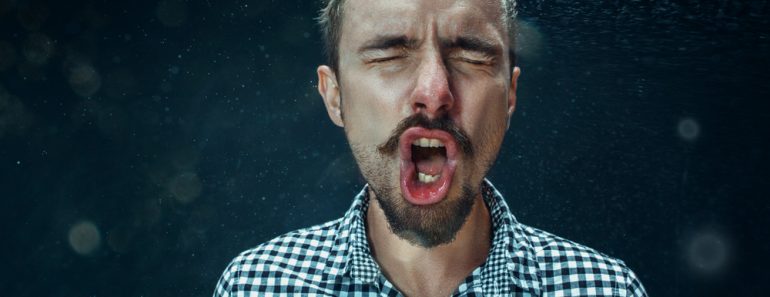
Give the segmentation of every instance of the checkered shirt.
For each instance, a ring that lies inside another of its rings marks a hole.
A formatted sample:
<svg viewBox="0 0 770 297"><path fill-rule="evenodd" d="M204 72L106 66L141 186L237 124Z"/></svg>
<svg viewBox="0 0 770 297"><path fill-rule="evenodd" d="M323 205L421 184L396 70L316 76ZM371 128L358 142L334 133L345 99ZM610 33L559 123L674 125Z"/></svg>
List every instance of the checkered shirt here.
<svg viewBox="0 0 770 297"><path fill-rule="evenodd" d="M368 188L363 188L344 217L324 224L287 233L242 253L233 260L221 275L213 296L403 296L391 282L385 278L377 262L372 258L365 230L365 218L369 203ZM511 213L504 199L489 181L485 181L482 193L491 214L493 233L492 244L486 262L471 272L451 296L647 296L642 285L635 275L623 262L576 243L519 223Z"/></svg>

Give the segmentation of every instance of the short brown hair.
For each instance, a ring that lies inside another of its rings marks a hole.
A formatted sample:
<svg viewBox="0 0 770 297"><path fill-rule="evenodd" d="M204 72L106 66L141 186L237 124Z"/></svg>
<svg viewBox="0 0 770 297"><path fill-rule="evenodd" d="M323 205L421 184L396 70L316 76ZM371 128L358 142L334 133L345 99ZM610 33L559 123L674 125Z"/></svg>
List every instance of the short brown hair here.
<svg viewBox="0 0 770 297"><path fill-rule="evenodd" d="M319 25L323 36L327 63L334 71L338 71L339 55L339 44L342 25L343 8L345 0L324 0L324 6L321 10L317 19ZM515 28L516 6L516 0L500 0L504 12L501 19L507 28L509 37L509 54L511 66L516 64L514 48L516 32Z"/></svg>

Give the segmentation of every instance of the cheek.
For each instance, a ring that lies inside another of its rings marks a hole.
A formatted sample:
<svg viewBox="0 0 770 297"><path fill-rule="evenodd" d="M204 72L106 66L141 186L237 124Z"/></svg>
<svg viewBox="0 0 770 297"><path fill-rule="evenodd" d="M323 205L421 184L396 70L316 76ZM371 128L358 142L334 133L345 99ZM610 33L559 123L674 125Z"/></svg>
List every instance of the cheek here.
<svg viewBox="0 0 770 297"><path fill-rule="evenodd" d="M351 94L345 97L346 102L343 105L344 120L346 133L351 141L358 144L368 146L377 144L378 139L382 138L385 131L383 131L383 118L381 118L383 108L378 104L377 100L370 98L357 96Z"/></svg>
<svg viewBox="0 0 770 297"><path fill-rule="evenodd" d="M504 84L494 83L476 86L468 86L464 94L465 96L460 100L462 111L461 113L462 125L471 136L471 140L476 142L475 145L480 145L484 146L497 145L502 139L507 123L507 94L503 89L505 88Z"/></svg>
<svg viewBox="0 0 770 297"><path fill-rule="evenodd" d="M397 95L394 90L386 87L381 79L377 80L368 80L362 77L354 82L343 82L347 87L343 89L343 100L342 107L344 115L345 129L349 139L363 145L379 145L386 141L392 130L400 120Z"/></svg>

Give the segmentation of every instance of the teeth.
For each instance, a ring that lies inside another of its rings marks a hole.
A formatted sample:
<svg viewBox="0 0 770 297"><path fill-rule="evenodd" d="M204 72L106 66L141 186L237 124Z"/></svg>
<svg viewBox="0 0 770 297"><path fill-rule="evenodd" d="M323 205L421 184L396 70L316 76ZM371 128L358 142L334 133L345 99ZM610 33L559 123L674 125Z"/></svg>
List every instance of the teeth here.
<svg viewBox="0 0 770 297"><path fill-rule="evenodd" d="M418 172L418 178L420 182L425 183L431 183L435 181L439 178L440 175L433 175L425 174L421 172Z"/></svg>
<svg viewBox="0 0 770 297"><path fill-rule="evenodd" d="M414 140L412 144L413 145L421 147L444 147L444 145L441 141L437 139L420 138L415 140Z"/></svg>

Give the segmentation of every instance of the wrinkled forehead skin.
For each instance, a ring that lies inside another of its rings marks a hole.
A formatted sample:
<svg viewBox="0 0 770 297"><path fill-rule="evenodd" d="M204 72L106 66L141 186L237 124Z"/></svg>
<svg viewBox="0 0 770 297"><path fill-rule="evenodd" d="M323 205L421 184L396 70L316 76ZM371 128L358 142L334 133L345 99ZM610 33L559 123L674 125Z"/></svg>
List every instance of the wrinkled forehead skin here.
<svg viewBox="0 0 770 297"><path fill-rule="evenodd" d="M345 62L356 53L357 47L367 40L379 35L402 35L419 40L425 39L426 30L431 30L435 28L438 38L449 40L461 35L478 37L499 44L504 53L509 51L509 45L507 31L504 21L504 13L499 0L346 0L344 4L342 26L339 44L340 65L343 70Z"/></svg>

